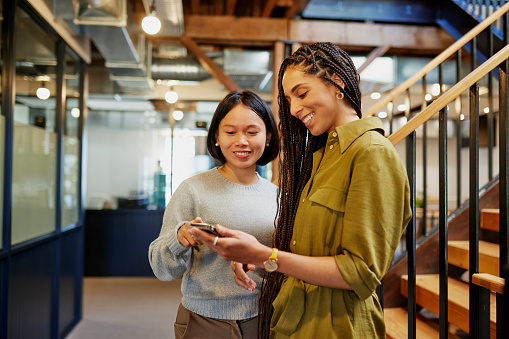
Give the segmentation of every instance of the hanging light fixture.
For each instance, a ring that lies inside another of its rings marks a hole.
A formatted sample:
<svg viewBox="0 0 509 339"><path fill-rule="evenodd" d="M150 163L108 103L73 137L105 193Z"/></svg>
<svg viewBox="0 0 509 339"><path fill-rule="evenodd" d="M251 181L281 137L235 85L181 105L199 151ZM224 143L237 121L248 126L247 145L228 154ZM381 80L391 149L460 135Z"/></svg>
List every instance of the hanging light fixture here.
<svg viewBox="0 0 509 339"><path fill-rule="evenodd" d="M172 88L170 91L166 92L165 97L165 99L168 103L173 104L177 102L178 100L178 95Z"/></svg>
<svg viewBox="0 0 509 339"><path fill-rule="evenodd" d="M41 87L40 87L36 90L36 94L39 99L44 100L48 99L50 96L50 91L49 89L45 87L45 82L43 81L41 81Z"/></svg>
<svg viewBox="0 0 509 339"><path fill-rule="evenodd" d="M177 121L183 120L182 119L184 115L184 113L183 112L179 110L175 110L173 113L173 118Z"/></svg>
<svg viewBox="0 0 509 339"><path fill-rule="evenodd" d="M156 16L155 4L155 0L153 0L151 5L150 10L151 13L145 17L142 21L142 27L144 31L148 34L152 35L157 33L160 31L161 27L161 22Z"/></svg>

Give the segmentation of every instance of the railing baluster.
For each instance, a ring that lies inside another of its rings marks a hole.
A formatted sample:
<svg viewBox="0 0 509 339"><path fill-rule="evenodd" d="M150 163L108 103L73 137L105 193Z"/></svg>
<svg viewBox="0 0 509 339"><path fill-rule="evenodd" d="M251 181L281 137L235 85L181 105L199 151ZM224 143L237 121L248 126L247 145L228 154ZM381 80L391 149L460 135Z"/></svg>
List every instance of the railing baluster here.
<svg viewBox="0 0 509 339"><path fill-rule="evenodd" d="M497 294L497 334L498 338L509 338L509 325L507 322L509 315L509 236L508 228L509 222L509 184L508 180L509 154L509 142L508 138L509 122L508 116L509 112L509 60L507 59L498 67L499 73L499 259L499 267L501 275L505 278L505 295ZM503 17L504 24L503 29L504 40L505 44L509 44L509 15L507 12ZM504 272L507 275L503 276Z"/></svg>
<svg viewBox="0 0 509 339"><path fill-rule="evenodd" d="M479 101L478 84L477 82L470 87L470 125L469 148L470 159L469 188L469 310L471 310L469 320L469 333L474 335L474 338L479 335L480 325L479 327L480 315L478 310L480 310L479 299L479 287L472 283L472 275L478 272L478 250L479 232L478 228L479 222L479 146L478 136L479 134L478 121L478 105Z"/></svg>
<svg viewBox="0 0 509 339"><path fill-rule="evenodd" d="M423 150L422 159L423 163L422 167L423 171L423 180L422 209L423 213L422 216L422 220L421 235L425 236L427 232L427 121L422 126L422 146ZM426 76L425 74L422 79L423 96L422 101L422 105L421 110L425 109L427 105L426 96L426 89L427 85Z"/></svg>
<svg viewBox="0 0 509 339"><path fill-rule="evenodd" d="M459 101L457 109L456 126L456 149L457 167L456 165L457 175L456 181L457 189L457 207L459 208L461 205L461 172L462 168L461 163L462 130L461 121L462 107L461 94L458 99ZM462 56L462 49L458 49L456 56L456 81L459 82L461 78Z"/></svg>
<svg viewBox="0 0 509 339"><path fill-rule="evenodd" d="M447 243L448 239L447 222L448 207L447 198L447 106L439 112L439 275L440 279L439 296L439 328L440 338L444 339L448 339L448 250Z"/></svg>
<svg viewBox="0 0 509 339"><path fill-rule="evenodd" d="M392 101L388 103L389 124L389 133L390 135L393 133L393 129L394 113L395 112L394 105L394 101Z"/></svg>
<svg viewBox="0 0 509 339"><path fill-rule="evenodd" d="M416 178L415 174L416 168L416 132L414 131L406 137L406 163L407 173L410 185L411 195L411 206L413 213L412 218L406 230L406 244L408 256L407 260L408 270L408 303L407 307L408 311L408 338L416 339L416 315L417 311L416 302L416 219L415 215L416 207L415 203L416 193Z"/></svg>
<svg viewBox="0 0 509 339"><path fill-rule="evenodd" d="M488 80L488 104L487 123L488 153L488 178L491 182L493 178L493 111L493 78L491 72L487 74ZM488 49L489 57L493 56L493 24L488 27L489 32L488 45Z"/></svg>

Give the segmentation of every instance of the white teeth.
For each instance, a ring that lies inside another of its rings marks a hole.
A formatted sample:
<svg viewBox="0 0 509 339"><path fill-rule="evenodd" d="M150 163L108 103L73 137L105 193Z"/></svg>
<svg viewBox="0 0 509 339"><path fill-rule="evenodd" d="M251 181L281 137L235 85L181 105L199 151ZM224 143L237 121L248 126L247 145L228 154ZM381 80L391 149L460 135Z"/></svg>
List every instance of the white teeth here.
<svg viewBox="0 0 509 339"><path fill-rule="evenodd" d="M234 152L238 155L247 155L251 152Z"/></svg>
<svg viewBox="0 0 509 339"><path fill-rule="evenodd" d="M314 113L311 113L308 115L302 120L305 125L314 115Z"/></svg>

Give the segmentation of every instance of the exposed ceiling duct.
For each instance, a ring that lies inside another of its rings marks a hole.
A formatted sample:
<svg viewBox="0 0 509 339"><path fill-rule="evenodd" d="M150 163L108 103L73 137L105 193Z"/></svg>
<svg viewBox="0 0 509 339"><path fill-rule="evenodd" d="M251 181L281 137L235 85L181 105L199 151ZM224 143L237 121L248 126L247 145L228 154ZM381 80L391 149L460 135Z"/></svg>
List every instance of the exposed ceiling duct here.
<svg viewBox="0 0 509 339"><path fill-rule="evenodd" d="M78 25L73 28L81 33L85 30L105 61L105 66L110 72L110 79L116 82L122 93L131 94L151 93L154 88L151 72L152 57L151 44L146 41L144 33L128 31L128 27L138 27L136 23L130 25L126 22L125 18L134 20L134 14L130 10L127 0L55 0L54 15ZM183 33L183 13L181 0L162 1L156 1L157 15L163 21L164 35L179 35ZM143 0L144 5L148 4L148 0Z"/></svg>
<svg viewBox="0 0 509 339"><path fill-rule="evenodd" d="M125 26L126 24L127 13L126 8L126 0L72 0L74 11L74 23L78 25L96 25L119 26Z"/></svg>
<svg viewBox="0 0 509 339"><path fill-rule="evenodd" d="M142 0L146 12L148 15L153 1L156 11L156 15L161 21L162 25L161 30L157 35L164 36L180 36L184 34L184 16L183 11L182 0Z"/></svg>
<svg viewBox="0 0 509 339"><path fill-rule="evenodd" d="M189 57L175 58L170 59L168 58L154 58L151 70L153 79L188 81L202 81L211 78L210 74L208 73L194 57L188 56Z"/></svg>

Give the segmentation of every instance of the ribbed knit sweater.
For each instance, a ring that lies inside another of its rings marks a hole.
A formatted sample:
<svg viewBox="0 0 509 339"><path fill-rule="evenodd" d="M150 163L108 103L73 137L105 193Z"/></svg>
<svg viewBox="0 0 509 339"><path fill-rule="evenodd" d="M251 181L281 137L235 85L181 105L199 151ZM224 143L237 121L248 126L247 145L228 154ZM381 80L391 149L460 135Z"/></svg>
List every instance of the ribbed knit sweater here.
<svg viewBox="0 0 509 339"><path fill-rule="evenodd" d="M259 176L256 184L248 186L233 183L222 176L216 167L187 179L180 184L167 205L163 219L163 223L159 237L149 245L149 261L155 276L160 280L169 281L182 277L182 305L189 310L209 318L236 320L248 319L257 315L263 271L259 268L247 274L257 283L257 288L252 292L236 285L229 262L224 260L205 245L186 248L177 240L177 230L184 224L199 216L205 222L243 231L252 234L262 243L270 246L274 227L274 220L277 210L277 187L269 181Z"/></svg>

